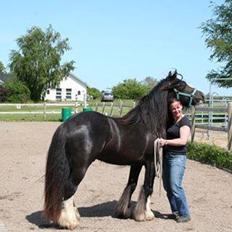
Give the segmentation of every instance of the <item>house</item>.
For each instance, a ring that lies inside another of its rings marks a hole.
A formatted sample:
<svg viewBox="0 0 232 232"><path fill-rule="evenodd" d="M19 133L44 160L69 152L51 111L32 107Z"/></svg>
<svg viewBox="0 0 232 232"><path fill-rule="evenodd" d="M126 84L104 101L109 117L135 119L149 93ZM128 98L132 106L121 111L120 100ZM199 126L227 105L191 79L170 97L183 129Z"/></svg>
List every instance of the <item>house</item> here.
<svg viewBox="0 0 232 232"><path fill-rule="evenodd" d="M85 99L87 95L87 84L82 81L78 78L72 74L71 75L70 73L68 77L63 79L57 87L58 88L52 89L48 89L46 92L45 96L45 100L52 101L85 101Z"/></svg>
<svg viewBox="0 0 232 232"><path fill-rule="evenodd" d="M7 79L9 75L4 73L0 73L0 85L3 85L6 80Z"/></svg>
<svg viewBox="0 0 232 232"><path fill-rule="evenodd" d="M15 78L15 75L12 73L6 73L2 72L2 74L0 71L0 85L4 84L6 82Z"/></svg>

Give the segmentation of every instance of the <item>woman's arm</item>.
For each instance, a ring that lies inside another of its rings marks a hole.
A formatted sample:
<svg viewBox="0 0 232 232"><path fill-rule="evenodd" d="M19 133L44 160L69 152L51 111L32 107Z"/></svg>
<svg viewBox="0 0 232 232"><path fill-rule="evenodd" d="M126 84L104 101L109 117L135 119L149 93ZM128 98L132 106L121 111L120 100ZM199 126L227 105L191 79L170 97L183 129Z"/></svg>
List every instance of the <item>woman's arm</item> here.
<svg viewBox="0 0 232 232"><path fill-rule="evenodd" d="M160 145L162 146L166 145L177 146L181 146L186 145L187 142L190 134L190 130L189 126L188 126L185 125L180 128L180 138L172 139L168 139L168 140L161 138L159 141Z"/></svg>

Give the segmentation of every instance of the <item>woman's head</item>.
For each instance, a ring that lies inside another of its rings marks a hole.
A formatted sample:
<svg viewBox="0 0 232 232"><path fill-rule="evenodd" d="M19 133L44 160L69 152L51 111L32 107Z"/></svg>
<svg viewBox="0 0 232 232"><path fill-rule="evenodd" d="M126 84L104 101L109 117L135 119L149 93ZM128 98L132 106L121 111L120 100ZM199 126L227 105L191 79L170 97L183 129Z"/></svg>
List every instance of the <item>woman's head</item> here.
<svg viewBox="0 0 232 232"><path fill-rule="evenodd" d="M175 120L182 116L182 111L183 107L180 101L175 98L174 98L170 100L169 103L169 109L172 115Z"/></svg>

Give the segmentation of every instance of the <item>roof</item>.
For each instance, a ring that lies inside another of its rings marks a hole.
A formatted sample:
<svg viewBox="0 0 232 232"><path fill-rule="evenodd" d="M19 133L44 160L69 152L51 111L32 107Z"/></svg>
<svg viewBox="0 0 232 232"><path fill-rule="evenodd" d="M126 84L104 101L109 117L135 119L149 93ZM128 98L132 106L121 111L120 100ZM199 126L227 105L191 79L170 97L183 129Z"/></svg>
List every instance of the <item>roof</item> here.
<svg viewBox="0 0 232 232"><path fill-rule="evenodd" d="M78 82L80 84L86 87L88 87L88 85L77 77L73 74L70 73L69 76L71 78Z"/></svg>
<svg viewBox="0 0 232 232"><path fill-rule="evenodd" d="M8 77L8 75L4 73L0 73L0 84L3 84Z"/></svg>

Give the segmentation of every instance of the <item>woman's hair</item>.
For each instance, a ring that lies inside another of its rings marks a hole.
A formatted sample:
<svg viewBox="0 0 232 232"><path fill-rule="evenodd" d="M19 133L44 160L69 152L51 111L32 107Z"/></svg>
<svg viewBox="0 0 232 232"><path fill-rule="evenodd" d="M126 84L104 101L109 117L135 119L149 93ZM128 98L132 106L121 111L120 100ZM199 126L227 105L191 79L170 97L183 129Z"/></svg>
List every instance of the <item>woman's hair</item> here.
<svg viewBox="0 0 232 232"><path fill-rule="evenodd" d="M182 105L181 101L176 98L170 98L168 101L168 106L170 109L171 104L175 102L178 102Z"/></svg>

